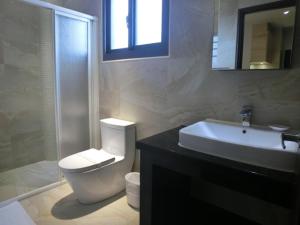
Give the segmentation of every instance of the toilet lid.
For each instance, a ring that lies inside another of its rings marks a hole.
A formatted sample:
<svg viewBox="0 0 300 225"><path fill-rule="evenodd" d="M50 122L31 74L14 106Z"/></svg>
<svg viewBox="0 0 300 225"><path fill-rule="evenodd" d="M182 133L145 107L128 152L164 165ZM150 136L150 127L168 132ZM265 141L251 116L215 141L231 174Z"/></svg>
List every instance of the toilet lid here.
<svg viewBox="0 0 300 225"><path fill-rule="evenodd" d="M116 157L108 153L103 150L89 149L90 150L83 151L69 156L59 161L59 167L64 170L66 170L69 172L83 172L97 168L101 167L110 163L114 161Z"/></svg>

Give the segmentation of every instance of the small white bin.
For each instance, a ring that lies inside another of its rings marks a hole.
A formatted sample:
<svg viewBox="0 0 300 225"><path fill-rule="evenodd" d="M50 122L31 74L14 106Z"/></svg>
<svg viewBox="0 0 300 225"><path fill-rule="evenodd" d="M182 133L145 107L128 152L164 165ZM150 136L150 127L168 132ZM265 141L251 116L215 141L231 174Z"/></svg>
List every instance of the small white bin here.
<svg viewBox="0 0 300 225"><path fill-rule="evenodd" d="M136 172L134 172L126 174L125 178L126 182L126 188L127 200L128 204L135 208L139 209L140 203L140 173Z"/></svg>

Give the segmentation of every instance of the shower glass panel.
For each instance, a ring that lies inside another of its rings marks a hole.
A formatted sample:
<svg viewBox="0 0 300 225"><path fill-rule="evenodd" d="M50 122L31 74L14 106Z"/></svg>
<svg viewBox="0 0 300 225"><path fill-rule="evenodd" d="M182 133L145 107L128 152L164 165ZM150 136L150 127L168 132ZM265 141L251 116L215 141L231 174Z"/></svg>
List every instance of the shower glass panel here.
<svg viewBox="0 0 300 225"><path fill-rule="evenodd" d="M53 34L53 11L26 4L16 0L1 0L0 3L0 201L6 200L53 183L59 181L60 177L57 162L57 145L56 138L55 105L54 57Z"/></svg>
<svg viewBox="0 0 300 225"><path fill-rule="evenodd" d="M58 98L59 106L58 108L60 120L60 146L61 158L90 148L89 111L89 41L89 21L81 18L69 17L65 15L57 14L56 17L56 70L58 93Z"/></svg>

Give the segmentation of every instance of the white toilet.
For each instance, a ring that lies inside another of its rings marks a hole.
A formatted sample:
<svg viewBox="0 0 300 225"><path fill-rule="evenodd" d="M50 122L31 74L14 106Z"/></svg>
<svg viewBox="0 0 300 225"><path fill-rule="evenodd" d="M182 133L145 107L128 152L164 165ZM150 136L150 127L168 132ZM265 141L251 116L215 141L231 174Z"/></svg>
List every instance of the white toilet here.
<svg viewBox="0 0 300 225"><path fill-rule="evenodd" d="M125 181L124 176L131 171L135 154L135 124L127 121L110 118L100 121L102 145L102 150L91 149L71 155L59 161L59 166L62 170L67 180L70 184L76 196L81 203L88 204L98 202L114 195L121 191L125 188Z"/></svg>

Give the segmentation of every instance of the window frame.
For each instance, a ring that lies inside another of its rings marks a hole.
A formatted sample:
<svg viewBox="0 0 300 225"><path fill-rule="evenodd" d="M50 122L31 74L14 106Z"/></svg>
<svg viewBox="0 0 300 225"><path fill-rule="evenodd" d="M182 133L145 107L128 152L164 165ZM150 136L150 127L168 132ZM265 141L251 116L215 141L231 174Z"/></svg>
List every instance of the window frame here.
<svg viewBox="0 0 300 225"><path fill-rule="evenodd" d="M135 45L136 25L135 20L136 22L136 0L128 0L129 7L128 18L128 48L118 49L112 50L110 45L111 37L111 0L103 0L103 61L124 59L141 58L149 57L168 56L169 54L169 0L162 0L163 5L162 8L162 38L160 43L156 43L143 45Z"/></svg>

